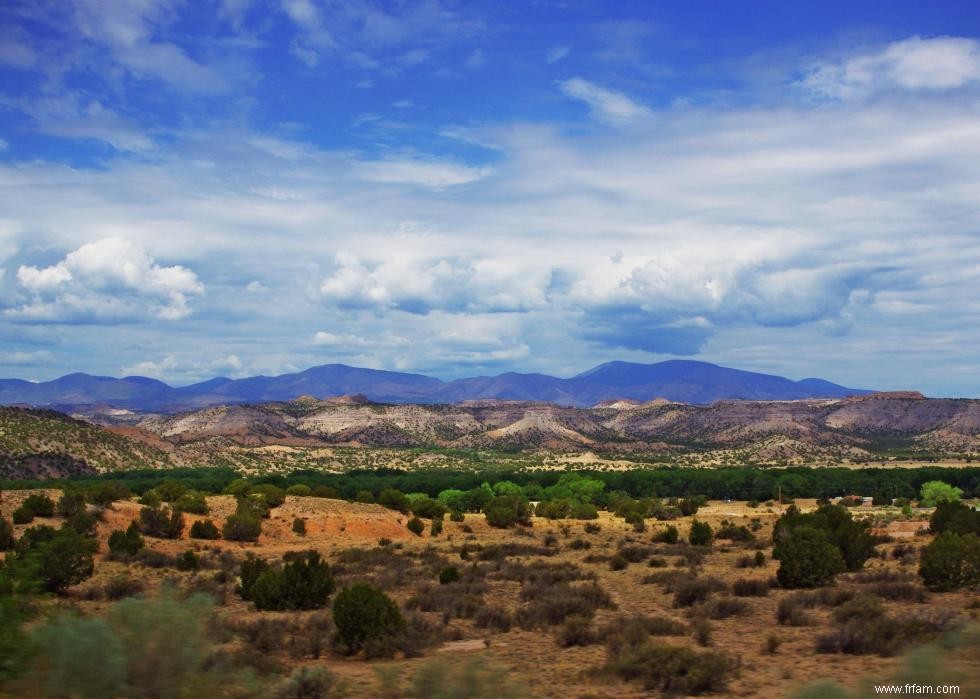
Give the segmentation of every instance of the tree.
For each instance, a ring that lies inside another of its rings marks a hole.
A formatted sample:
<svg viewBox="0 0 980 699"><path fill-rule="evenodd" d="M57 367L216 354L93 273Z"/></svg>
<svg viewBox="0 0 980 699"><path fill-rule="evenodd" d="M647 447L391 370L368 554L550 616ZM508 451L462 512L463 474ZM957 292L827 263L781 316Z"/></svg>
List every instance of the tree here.
<svg viewBox="0 0 980 699"><path fill-rule="evenodd" d="M164 506L156 507L145 506L140 511L140 526L142 533L159 538L178 539L184 528L183 514L178 510Z"/></svg>
<svg viewBox="0 0 980 699"><path fill-rule="evenodd" d="M928 588L938 591L947 591L980 585L980 538L973 533L961 534L947 531L940 534L923 550L920 562L919 574Z"/></svg>
<svg viewBox="0 0 980 699"><path fill-rule="evenodd" d="M398 490L389 488L381 491L378 497L378 503L386 508L397 511L403 514L407 514L410 508L408 499L405 494Z"/></svg>
<svg viewBox="0 0 980 699"><path fill-rule="evenodd" d="M59 500L56 507L58 515L65 518L69 518L75 514L85 509L85 497L83 493L79 491L66 491Z"/></svg>
<svg viewBox="0 0 980 699"><path fill-rule="evenodd" d="M822 530L806 526L800 526L783 536L774 548L773 558L780 561L780 567L777 572L777 580L784 588L810 588L830 584L836 575L846 570L844 560L838 547L828 541L826 533Z"/></svg>
<svg viewBox="0 0 980 699"><path fill-rule="evenodd" d="M286 490L286 495L293 496L306 497L311 496L313 492L309 485L303 484L295 484L290 486Z"/></svg>
<svg viewBox="0 0 980 699"><path fill-rule="evenodd" d="M221 537L221 533L211 519L195 521L192 525L190 531L190 537L195 539L208 540L216 540Z"/></svg>
<svg viewBox="0 0 980 699"><path fill-rule="evenodd" d="M450 511L463 511L466 507L466 493L458 489L446 489L438 492L438 498Z"/></svg>
<svg viewBox="0 0 980 699"><path fill-rule="evenodd" d="M583 520L593 520L598 518L598 510L594 504L588 502L585 502L574 505L571 510L570 515L573 519Z"/></svg>
<svg viewBox="0 0 980 699"><path fill-rule="evenodd" d="M201 515L208 515L209 508L204 494L196 491L187 491L173 502L173 508L182 512L186 512Z"/></svg>
<svg viewBox="0 0 980 699"><path fill-rule="evenodd" d="M0 517L0 551L6 551L14 548L15 540L13 533L13 527L9 521Z"/></svg>
<svg viewBox="0 0 980 699"><path fill-rule="evenodd" d="M239 512L228 517L225 522L222 528L222 535L225 540L234 541L257 541L261 533L261 519L253 514L245 512Z"/></svg>
<svg viewBox="0 0 980 699"><path fill-rule="evenodd" d="M23 505L14 510L12 514L12 520L14 524L27 524L33 521L35 515L33 511L24 505Z"/></svg>
<svg viewBox="0 0 980 699"><path fill-rule="evenodd" d="M494 527L505 528L518 524L531 525L529 505L523 497L516 495L504 495L495 497L485 506L484 511L488 524Z"/></svg>
<svg viewBox="0 0 980 699"><path fill-rule="evenodd" d="M448 510L445 504L438 500L426 496L418 498L411 502L411 510L413 514L419 517L430 519L441 518Z"/></svg>
<svg viewBox="0 0 980 699"><path fill-rule="evenodd" d="M424 530L424 523L418 516L413 516L408 522L406 526L413 533L417 536L421 536Z"/></svg>
<svg viewBox="0 0 980 699"><path fill-rule="evenodd" d="M936 534L948 531L960 534L974 533L980 536L980 512L960 502L943 502L938 504L930 519L930 531Z"/></svg>
<svg viewBox="0 0 980 699"><path fill-rule="evenodd" d="M83 536L71 528L64 528L56 531L49 527L35 527L25 533L18 547L16 558L27 563L46 591L60 593L90 577L95 569L93 555L98 547L97 542Z"/></svg>
<svg viewBox="0 0 980 699"><path fill-rule="evenodd" d="M875 540L869 531L869 522L855 520L845 507L830 505L823 505L814 512L803 514L795 506L791 506L776 522L773 533L773 541L778 544L781 539L791 534L795 528L803 526L814 528L824 532L828 542L836 547L845 563L847 570L854 571L861 569L868 558L875 554Z"/></svg>
<svg viewBox="0 0 980 699"><path fill-rule="evenodd" d="M249 496L261 496L268 508L272 508L280 506L284 503L286 494L285 490L277 486L268 483L252 486Z"/></svg>
<svg viewBox="0 0 980 699"><path fill-rule="evenodd" d="M703 546L709 545L713 539L713 533L710 525L706 522L700 522L696 520L692 522L689 537L689 541L690 545Z"/></svg>
<svg viewBox="0 0 980 699"><path fill-rule="evenodd" d="M963 491L959 488L950 485L942 481L930 481L923 484L921 488L920 499L921 504L928 507L934 507L941 503L959 502L961 498Z"/></svg>
<svg viewBox="0 0 980 699"><path fill-rule="evenodd" d="M369 504L375 503L375 499L373 493L368 490L361 490L356 493L355 498L355 502Z"/></svg>
<svg viewBox="0 0 980 699"><path fill-rule="evenodd" d="M108 540L108 544L110 552L134 555L146 545L136 522L132 522L126 530L116 530L112 532Z"/></svg>
<svg viewBox="0 0 980 699"><path fill-rule="evenodd" d="M333 616L337 631L337 639L349 654L356 653L373 641L399 635L405 631L405 622L396 604L381 589L365 584L356 584L342 590L337 596L333 605Z"/></svg>
<svg viewBox="0 0 980 699"><path fill-rule="evenodd" d="M258 578L271 568L270 564L263 559L257 558L254 554L248 553L240 565L239 575L240 579L240 583L235 590L243 600L251 601L253 589Z"/></svg>
<svg viewBox="0 0 980 699"><path fill-rule="evenodd" d="M23 506L32 511L35 516L42 517L49 517L53 516L55 508L54 502L47 495L40 493L33 493L24 500Z"/></svg>

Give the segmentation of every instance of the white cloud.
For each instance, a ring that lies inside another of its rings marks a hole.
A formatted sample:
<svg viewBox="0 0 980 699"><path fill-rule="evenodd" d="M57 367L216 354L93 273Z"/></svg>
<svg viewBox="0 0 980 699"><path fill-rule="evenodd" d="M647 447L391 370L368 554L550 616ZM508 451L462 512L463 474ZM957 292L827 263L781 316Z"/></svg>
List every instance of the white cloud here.
<svg viewBox="0 0 980 699"><path fill-rule="evenodd" d="M486 60L484 53L481 49L476 49L470 54L465 62L466 67L475 70L484 67Z"/></svg>
<svg viewBox="0 0 980 699"><path fill-rule="evenodd" d="M549 50L546 55L546 62L549 64L554 64L564 59L571 53L571 46L556 46Z"/></svg>
<svg viewBox="0 0 980 699"><path fill-rule="evenodd" d="M491 171L487 168L467 166L445 161L414 159L397 159L374 161L362 161L355 164L355 170L365 180L381 183L412 184L434 189L438 189L471 183L488 176Z"/></svg>
<svg viewBox="0 0 980 699"><path fill-rule="evenodd" d="M30 366L50 364L54 362L54 356L48 349L28 352L22 351L0 352L0 366Z"/></svg>
<svg viewBox="0 0 980 699"><path fill-rule="evenodd" d="M614 123L625 123L646 117L651 114L647 108L623 94L606 89L580 78L573 78L559 83L559 87L564 94L572 98L580 100L586 103L596 117L602 120Z"/></svg>
<svg viewBox="0 0 980 699"><path fill-rule="evenodd" d="M893 42L882 48L863 52L835 62L820 62L810 67L800 84L806 90L819 97L835 99L849 99L866 95L880 90L897 88L907 90L939 90L955 88L980 81L980 42L973 39L945 37L932 38L912 37L904 40Z"/></svg>
<svg viewBox="0 0 980 699"><path fill-rule="evenodd" d="M180 266L160 266L141 247L122 238L106 238L82 246L66 256L64 260L49 267L19 266L16 280L31 299L27 303L5 311L9 317L26 322L60 322L75 323L147 320L153 317L164 320L178 320L190 315L189 298L201 294L205 289L192 271Z"/></svg>

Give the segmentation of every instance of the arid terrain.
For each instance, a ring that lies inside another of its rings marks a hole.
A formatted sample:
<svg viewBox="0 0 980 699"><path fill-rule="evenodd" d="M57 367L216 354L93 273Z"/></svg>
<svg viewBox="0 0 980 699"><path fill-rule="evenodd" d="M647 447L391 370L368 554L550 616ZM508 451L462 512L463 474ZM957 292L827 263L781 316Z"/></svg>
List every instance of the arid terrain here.
<svg viewBox="0 0 980 699"><path fill-rule="evenodd" d="M509 621L510 630L477 627L478 611L489 607L514 620L527 602L523 590L530 570L562 570L584 581L592 580L609 595L610 604L598 610L590 627L597 631L643 615L676 622L663 643L719 651L734 665L722 697L788 697L809 683L828 677L853 688L869 677L881 680L898 677L902 657L815 653L817 638L833 629L833 608L817 604L802 626L777 622L777 607L795 592L769 586L778 564L770 558L772 523L786 507L769 503L751 507L742 502L709 502L696 516L717 530L723 522L748 527L754 540L739 542L717 539L708 547L653 543L653 536L668 524L651 521L642 533L606 511L594 522L535 518L531 528L493 529L481 514L468 514L463 522L447 521L441 536L414 536L405 526L407 516L380 506L320 498L288 496L264 523L258 543L204 542L186 538L191 523L204 517L186 514L184 532L178 540L146 538L147 546L171 562L157 568L106 560L107 536L138 518L140 506L134 502L116 502L98 526L99 551L94 577L73 588L56 604L98 616L111 606L101 591L116 578L133 579L148 595L165 583L213 594L222 626L236 630L225 639L227 651L247 657L263 654L268 672L285 673L298 665L325 666L343 682L351 696L383 696L385 678L405 683L434 657L448 657L455 665L473 659L519 687L527 697L652 697L642 686L598 672L606 656L602 637L584 645L562 646L563 624L524 630L516 621ZM234 581L218 575L248 554L271 559L311 548L320 552L332 566L341 585L363 580L379 585L404 608L430 621L433 644L419 658L369 661L342 657L325 650L318 660L288 651L289 632L320 612L259 612L234 594ZM926 516L901 517L893 508L856 508L855 516L880 518L880 533L892 536L859 573L842 575L835 590L881 594L897 584L915 592L915 599L881 597L887 614L945 616L976 628L979 607L972 592L928 593L915 578L914 550L928 541ZM701 577L721 581L711 599L737 601L725 618L713 619L699 632L690 608L667 591L670 578L691 570ZM949 682L980 691L973 650L952 652L944 660ZM235 510L232 496L207 497L210 518L219 522ZM170 558L190 549L201 555L201 571L176 572ZM450 565L458 567L470 584L460 589L438 585L439 570ZM8 490L0 501L0 514L7 519L30 492ZM740 579L759 581L753 596L734 596L731 584ZM254 630L257 623L282 636L273 644ZM292 533L291 524L298 516L306 521L306 536ZM692 517L672 522L686 540ZM743 562L759 551L765 555L761 567ZM621 570L610 562L626 553L628 560ZM814 508L813 500L796 503L804 512ZM58 525L55 519L34 521ZM27 525L16 526L18 536Z"/></svg>

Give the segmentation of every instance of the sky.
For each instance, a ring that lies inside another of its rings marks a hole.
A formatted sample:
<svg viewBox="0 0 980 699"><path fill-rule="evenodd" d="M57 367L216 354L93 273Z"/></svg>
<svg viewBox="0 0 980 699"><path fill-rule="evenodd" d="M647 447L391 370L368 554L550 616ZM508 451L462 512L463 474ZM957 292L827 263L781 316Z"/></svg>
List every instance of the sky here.
<svg viewBox="0 0 980 699"><path fill-rule="evenodd" d="M0 376L44 381L70 372L152 376L179 386L215 376L272 375L335 362L451 378L514 371L570 376L608 360L696 359L799 379L813 375L854 387L921 390L931 396L980 396L980 3L965 2L615 2L578 0L526 2L275 0L5 0L0 6Z"/></svg>

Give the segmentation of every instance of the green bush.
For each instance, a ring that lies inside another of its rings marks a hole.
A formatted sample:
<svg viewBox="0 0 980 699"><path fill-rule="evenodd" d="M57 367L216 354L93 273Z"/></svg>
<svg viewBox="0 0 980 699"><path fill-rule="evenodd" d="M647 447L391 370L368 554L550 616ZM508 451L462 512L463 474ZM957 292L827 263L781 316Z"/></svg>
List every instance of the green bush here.
<svg viewBox="0 0 980 699"><path fill-rule="evenodd" d="M410 507L409 502L405 494L398 490L394 489L384 489L379 494L378 499L378 503L385 507L399 512L403 514L408 514Z"/></svg>
<svg viewBox="0 0 980 699"><path fill-rule="evenodd" d="M285 490L277 486L270 484L253 485L248 495L253 496L260 495L268 508L280 507L284 502L286 494Z"/></svg>
<svg viewBox="0 0 980 699"><path fill-rule="evenodd" d="M699 651L686 647L655 644L649 640L635 645L627 645L614 654L610 654L604 669L608 672L624 680L639 680L647 690L658 690L667 695L694 695L721 691L726 687L728 678L735 666L726 657L713 651Z"/></svg>
<svg viewBox="0 0 980 699"><path fill-rule="evenodd" d="M282 611L287 610L309 610L323 607L334 589L334 580L328 565L315 550L298 554L287 554L283 559L283 567L279 568L269 567L260 573L251 586L250 595L257 609Z"/></svg>
<svg viewBox="0 0 980 699"><path fill-rule="evenodd" d="M33 521L35 515L33 511L25 505L22 505L12 512L12 520L14 524L27 524Z"/></svg>
<svg viewBox="0 0 980 699"><path fill-rule="evenodd" d="M191 538L202 540L216 540L221 538L221 533L212 520L207 519L195 521L192 525L189 533Z"/></svg>
<svg viewBox="0 0 980 699"><path fill-rule="evenodd" d="M535 509L535 515L539 517L555 520L556 519L563 519L569 517L572 507L572 503L568 500L562 499L540 502Z"/></svg>
<svg viewBox="0 0 980 699"><path fill-rule="evenodd" d="M113 482L107 482L88 489L88 500L97 506L109 508L116 501L129 499L131 495L129 488L124 484Z"/></svg>
<svg viewBox="0 0 980 699"><path fill-rule="evenodd" d="M454 566L447 566L442 569L439 574L439 580L440 584L445 585L450 583L457 582L460 578L459 570Z"/></svg>
<svg viewBox="0 0 980 699"><path fill-rule="evenodd" d="M50 592L60 593L90 577L94 569L93 555L98 547L97 542L82 535L70 528L64 528L56 531L50 527L33 527L25 532L18 545L14 560L25 563L27 568L40 583L43 589Z"/></svg>
<svg viewBox="0 0 980 699"><path fill-rule="evenodd" d="M333 674L324 667L301 667L296 670L279 686L274 694L272 699L327 699L333 696L338 696L336 692L338 688L337 682Z"/></svg>
<svg viewBox="0 0 980 699"><path fill-rule="evenodd" d="M337 639L343 650L349 654L358 652L370 643L401 634L405 631L405 622L396 604L382 590L366 584L356 584L342 590L337 596L333 605L334 622L337 629Z"/></svg>
<svg viewBox="0 0 980 699"><path fill-rule="evenodd" d="M493 527L502 528L512 527L516 524L531 525L529 503L520 495L513 494L509 495L496 496L485 505L484 512L488 524Z"/></svg>
<svg viewBox="0 0 980 699"><path fill-rule="evenodd" d="M97 515L89 512L84 508L77 511L68 518L62 527L68 527L73 529L84 536L95 536L99 519Z"/></svg>
<svg viewBox="0 0 980 699"><path fill-rule="evenodd" d="M178 510L163 506L155 507L145 506L140 511L140 528L143 534L159 538L178 539L184 528L183 514Z"/></svg>
<svg viewBox="0 0 980 699"><path fill-rule="evenodd" d="M303 484L294 484L285 489L286 495L293 496L306 497L311 496L313 492L309 485Z"/></svg>
<svg viewBox="0 0 980 699"><path fill-rule="evenodd" d="M875 553L875 539L870 535L868 522L855 520L845 507L831 505L823 505L814 512L803 514L793 505L777 521L774 527L773 540L778 545L782 539L791 535L797 527L809 527L823 532L828 542L837 548L847 570L856 571L863 567L865 561Z"/></svg>
<svg viewBox="0 0 980 699"><path fill-rule="evenodd" d="M958 502L963 494L962 489L950 485L942 481L931 481L925 483L921 486L920 497L921 504L927 507L934 507L941 503L945 503Z"/></svg>
<svg viewBox="0 0 980 699"><path fill-rule="evenodd" d="M434 537L439 536L442 532L444 527L444 523L442 517L438 517L432 519L430 531L430 535Z"/></svg>
<svg viewBox="0 0 980 699"><path fill-rule="evenodd" d="M24 500L23 506L32 511L36 517L51 517L54 515L55 505L51 498L44 494L38 493L33 493Z"/></svg>
<svg viewBox="0 0 980 699"><path fill-rule="evenodd" d="M355 498L355 502L367 504L371 504L375 503L375 499L373 493L368 490L361 490L356 493Z"/></svg>
<svg viewBox="0 0 980 699"><path fill-rule="evenodd" d="M417 536L421 536L424 531L425 526L423 521L417 516L413 516L407 523L407 527L411 532Z"/></svg>
<svg viewBox="0 0 980 699"><path fill-rule="evenodd" d="M449 518L451 522L465 522L465 516L463 512L456 510L450 512Z"/></svg>
<svg viewBox="0 0 980 699"><path fill-rule="evenodd" d="M968 588L980 585L980 537L974 534L957 534L951 531L946 531L939 535L923 550L920 561L919 573L927 587L936 591L948 591L961 588Z"/></svg>
<svg viewBox="0 0 980 699"><path fill-rule="evenodd" d="M679 533L677 527L671 525L667 525L666 528L654 534L652 541L655 543L676 544L679 539Z"/></svg>
<svg viewBox="0 0 980 699"><path fill-rule="evenodd" d="M252 593L255 583L262 574L271 568L270 564L263 559L257 557L249 553L240 565L239 575L240 579L240 583L236 589L237 594L244 600L248 601L252 601Z"/></svg>
<svg viewBox="0 0 980 699"><path fill-rule="evenodd" d="M200 567L200 557L192 550L188 549L176 557L176 566L178 570L185 571L197 571Z"/></svg>
<svg viewBox="0 0 980 699"><path fill-rule="evenodd" d="M700 522L695 520L692 523L689 535L689 541L691 545L700 546L708 545L712 542L713 534L711 527L707 522Z"/></svg>
<svg viewBox="0 0 980 699"><path fill-rule="evenodd" d="M0 551L6 551L14 548L15 542L12 523L0 517Z"/></svg>
<svg viewBox="0 0 980 699"><path fill-rule="evenodd" d="M781 563L777 573L777 579L783 588L809 588L823 586L832 583L836 575L844 571L846 567L839 549L828 541L824 531L809 527L801 526L784 536L774 548L773 557Z"/></svg>
<svg viewBox="0 0 980 699"><path fill-rule="evenodd" d="M56 506L56 511L60 517L68 518L85 509L85 497L83 493L79 491L65 491Z"/></svg>
<svg viewBox="0 0 980 699"><path fill-rule="evenodd" d="M687 498L679 501L678 506L682 515L687 516L692 516L696 514L700 507L704 502L704 498Z"/></svg>
<svg viewBox="0 0 980 699"><path fill-rule="evenodd" d="M594 504L590 503L577 503L571 508L570 517L579 520L594 520L598 518L598 510Z"/></svg>
<svg viewBox="0 0 980 699"><path fill-rule="evenodd" d="M337 488L323 485L318 485L313 490L313 496L315 497L329 499L341 499L341 494Z"/></svg>
<svg viewBox="0 0 980 699"><path fill-rule="evenodd" d="M200 515L208 515L209 509L204 494L196 491L187 491L173 502L173 506L174 510Z"/></svg>
<svg viewBox="0 0 980 699"><path fill-rule="evenodd" d="M971 533L980 535L980 511L959 502L943 502L938 505L930 519L930 531L935 534L939 534L943 532L948 531L959 534L966 534Z"/></svg>
<svg viewBox="0 0 980 699"><path fill-rule="evenodd" d="M293 522L292 527L292 531L298 535L302 536L306 536L306 523L304 519L299 517L296 517Z"/></svg>
<svg viewBox="0 0 980 699"><path fill-rule="evenodd" d="M227 518L222 528L222 535L225 540L234 541L257 541L261 533L261 518L248 507L239 507L237 512Z"/></svg>
<svg viewBox="0 0 980 699"><path fill-rule="evenodd" d="M146 545L136 522L132 522L126 530L116 530L111 533L108 540L108 545L110 552L122 554L134 555Z"/></svg>

